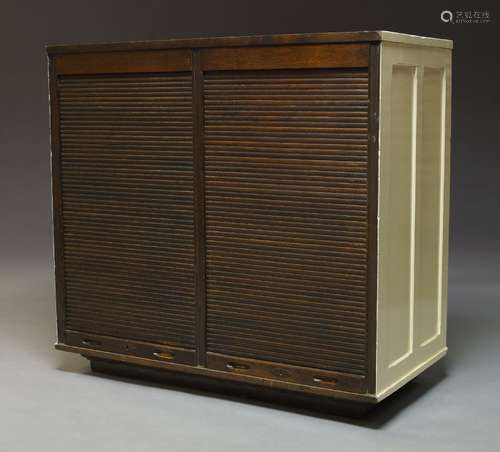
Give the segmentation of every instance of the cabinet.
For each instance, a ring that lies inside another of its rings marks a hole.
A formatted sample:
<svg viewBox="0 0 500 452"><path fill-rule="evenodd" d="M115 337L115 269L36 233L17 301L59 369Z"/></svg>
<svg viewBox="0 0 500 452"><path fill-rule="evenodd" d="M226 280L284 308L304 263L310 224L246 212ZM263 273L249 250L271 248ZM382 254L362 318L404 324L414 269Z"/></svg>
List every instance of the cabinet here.
<svg viewBox="0 0 500 452"><path fill-rule="evenodd" d="M58 349L79 353L94 361L124 363L322 397L371 404L383 399L445 354L450 118L451 41L385 32L357 32L195 39L48 47L50 90Z"/></svg>

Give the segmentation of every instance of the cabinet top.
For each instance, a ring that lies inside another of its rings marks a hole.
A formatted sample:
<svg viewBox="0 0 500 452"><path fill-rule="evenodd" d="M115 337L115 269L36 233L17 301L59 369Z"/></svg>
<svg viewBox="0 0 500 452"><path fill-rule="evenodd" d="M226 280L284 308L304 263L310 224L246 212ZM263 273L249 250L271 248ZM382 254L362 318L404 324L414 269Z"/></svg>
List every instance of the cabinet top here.
<svg viewBox="0 0 500 452"><path fill-rule="evenodd" d="M212 37L186 38L177 38L161 40L117 42L71 45L47 45L47 54L52 55L66 53L76 53L139 50L155 50L173 48L195 48L241 46L261 46L305 44L363 42L375 42L388 41L411 45L417 45L450 49L453 47L453 41L446 39L426 37L387 31L357 31L353 32L336 32L293 34L258 35L248 36Z"/></svg>

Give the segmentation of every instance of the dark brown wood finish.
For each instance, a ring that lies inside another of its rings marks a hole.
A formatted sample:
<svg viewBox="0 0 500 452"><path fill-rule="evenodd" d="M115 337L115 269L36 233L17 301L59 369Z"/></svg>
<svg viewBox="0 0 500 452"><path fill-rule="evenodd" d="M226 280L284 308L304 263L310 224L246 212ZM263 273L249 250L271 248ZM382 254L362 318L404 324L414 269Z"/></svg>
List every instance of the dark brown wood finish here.
<svg viewBox="0 0 500 452"><path fill-rule="evenodd" d="M321 370L308 367L304 367L288 365L271 361L264 361L214 353L208 353L208 368L244 375L255 376L273 380L289 381L295 383L310 386L359 393L365 392L366 386L365 378L361 376Z"/></svg>
<svg viewBox="0 0 500 452"><path fill-rule="evenodd" d="M65 304L64 251L62 238L63 236L63 216L61 186L61 161L60 138L60 123L59 100L57 86L57 75L53 60L49 59L49 82L50 104L51 158L52 184L52 195L54 246L55 281L56 289L57 317L57 333L59 342L65 342L65 313L66 309Z"/></svg>
<svg viewBox="0 0 500 452"><path fill-rule="evenodd" d="M53 45L46 47L49 55L120 51L149 50L156 50L182 48L235 47L260 46L300 45L309 44L318 44L374 42L379 42L381 38L380 33L375 31L359 31L355 32L337 32L267 35L240 36L222 37L178 38L163 40L84 44L76 45Z"/></svg>
<svg viewBox="0 0 500 452"><path fill-rule="evenodd" d="M367 191L368 107L368 71L364 69L207 72L205 76L205 138L206 170L208 351L366 376L366 304L368 195ZM245 59L246 49L241 49L237 61Z"/></svg>
<svg viewBox="0 0 500 452"><path fill-rule="evenodd" d="M374 402L375 362L378 110L378 33L361 32L261 37L223 38L76 46L50 46L50 74L54 223L58 314L58 348L99 358L349 400ZM186 131L191 137L190 165L183 161ZM174 223L182 229L168 229Z"/></svg>
<svg viewBox="0 0 500 452"><path fill-rule="evenodd" d="M368 246L367 301L368 305L367 318L367 369L368 383L367 388L369 392L376 393L376 377L377 307L378 237L378 176L379 132L379 103L380 81L380 45L376 43L370 46L369 83L369 131L368 154L368 171L369 175L368 182Z"/></svg>
<svg viewBox="0 0 500 452"><path fill-rule="evenodd" d="M206 71L229 70L283 69L305 69L335 68L340 67L345 68L368 67L369 44L324 44L322 45L286 46L274 47L245 47L243 51L239 48L218 48L202 50L202 68Z"/></svg>
<svg viewBox="0 0 500 452"><path fill-rule="evenodd" d="M70 54L54 56L53 62L56 71L58 75L93 74L138 73L176 72L191 71L192 66L191 57L191 52L188 50L177 50L159 51L152 51L109 52L104 56L100 53Z"/></svg>
<svg viewBox="0 0 500 452"><path fill-rule="evenodd" d="M194 129L193 133L194 181L194 206L195 216L194 220L195 230L195 273L197 316L197 364L204 366L206 362L206 251L205 224L205 192L204 169L204 130L203 107L203 74L201 66L201 56L199 50L193 50L193 121Z"/></svg>
<svg viewBox="0 0 500 452"><path fill-rule="evenodd" d="M222 371L200 366L193 366L176 363L170 361L153 359L146 358L129 354L118 353L100 350L87 346L83 347L57 343L54 347L58 350L66 351L80 354L89 359L101 359L120 362L161 369L187 374L197 375L231 381L247 383L272 388L282 389L314 395L370 403L376 403L377 401L375 396L371 394L339 390L334 388L319 386L310 386L296 383L277 378L272 379L249 375L244 375L234 372Z"/></svg>
<svg viewBox="0 0 500 452"><path fill-rule="evenodd" d="M65 272L57 277L63 282L58 291L64 311L60 325L60 335L70 331L114 337L123 341L135 340L188 349L195 349L196 314L195 310L193 172L193 102L191 64L191 53L186 50L160 53L142 52L135 67L136 52L129 60L103 54L87 54L82 62L70 55L60 56L53 85L57 94L59 151L56 162L61 172L57 185L61 201L56 210L62 214L62 227L56 235L56 246L64 255ZM182 354L176 354L173 361L185 362ZM107 346L114 345L108 340L102 342L104 350ZM136 354L139 348L128 348L130 354ZM163 360L166 355L157 354L152 358Z"/></svg>
<svg viewBox="0 0 500 452"><path fill-rule="evenodd" d="M65 268L65 327L69 329L181 346L186 348L195 347L193 211L192 82L190 73L163 73L155 76L130 75L60 76L58 82L61 146L63 233Z"/></svg>
<svg viewBox="0 0 500 452"><path fill-rule="evenodd" d="M196 356L194 350L171 346L128 339L119 338L112 336L108 336L89 333L78 332L70 330L66 330L66 343L72 346L102 350L114 353L128 354L149 359L188 365L196 365Z"/></svg>
<svg viewBox="0 0 500 452"><path fill-rule="evenodd" d="M181 391L192 388L198 393L200 389L207 393L211 393L220 397L244 401L246 403L263 401L267 404L271 403L275 406L282 406L288 410L296 410L302 415L308 412L316 415L324 412L330 420L332 414L351 417L360 417L365 415L376 406L372 402L335 398L282 389L272 386L265 386L236 381L220 379L210 376L190 374L170 370L149 367L108 360L90 358L91 367L92 371L106 374L114 377L135 378L166 385L170 390L174 385Z"/></svg>

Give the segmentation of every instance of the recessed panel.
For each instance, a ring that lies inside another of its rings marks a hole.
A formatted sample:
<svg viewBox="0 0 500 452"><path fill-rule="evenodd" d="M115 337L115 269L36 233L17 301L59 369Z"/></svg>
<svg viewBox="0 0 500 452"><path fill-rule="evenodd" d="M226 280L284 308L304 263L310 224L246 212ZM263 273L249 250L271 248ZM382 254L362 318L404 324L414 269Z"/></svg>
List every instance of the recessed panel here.
<svg viewBox="0 0 500 452"><path fill-rule="evenodd" d="M416 337L420 345L424 345L439 335L441 304L441 288L442 232L443 172L444 145L443 128L443 69L424 68L423 72L422 115L422 142L417 155L416 180L415 267L415 297Z"/></svg>
<svg viewBox="0 0 500 452"><path fill-rule="evenodd" d="M416 90L415 67L395 65L392 71L391 100L391 127L390 148L388 154L385 158L389 160L390 171L384 175L386 184L390 184L387 203L388 207L384 224L391 239L387 252L386 260L390 277L390 284L387 288L388 316L387 332L390 350L388 354L390 367L395 365L407 355L412 349L413 301L412 273L413 269L413 216L413 162L415 151L415 119L414 106Z"/></svg>

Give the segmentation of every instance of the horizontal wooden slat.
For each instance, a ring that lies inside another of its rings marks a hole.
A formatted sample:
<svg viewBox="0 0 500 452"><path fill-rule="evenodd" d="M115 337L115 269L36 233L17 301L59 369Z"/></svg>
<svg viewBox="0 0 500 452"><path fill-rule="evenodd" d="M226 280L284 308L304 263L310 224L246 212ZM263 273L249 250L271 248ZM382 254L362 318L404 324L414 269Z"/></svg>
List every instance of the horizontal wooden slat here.
<svg viewBox="0 0 500 452"><path fill-rule="evenodd" d="M207 71L218 70L246 70L269 69L300 69L304 68L367 67L369 46L365 44L332 44L316 45L267 47L225 48L203 49L201 53L202 69Z"/></svg>

